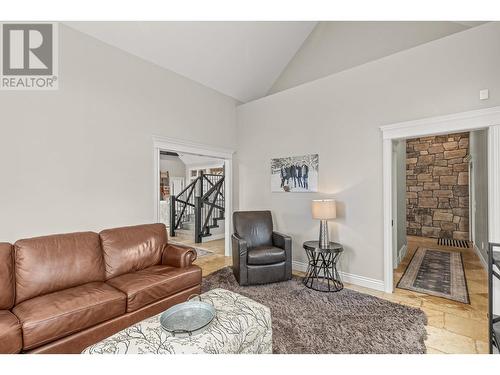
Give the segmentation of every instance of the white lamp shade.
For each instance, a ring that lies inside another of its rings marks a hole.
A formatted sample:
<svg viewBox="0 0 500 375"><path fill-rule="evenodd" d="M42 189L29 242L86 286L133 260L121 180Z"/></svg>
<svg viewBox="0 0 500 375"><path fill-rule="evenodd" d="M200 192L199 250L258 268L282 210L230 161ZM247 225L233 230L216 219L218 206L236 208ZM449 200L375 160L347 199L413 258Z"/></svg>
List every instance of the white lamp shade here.
<svg viewBox="0 0 500 375"><path fill-rule="evenodd" d="M315 219L325 220L330 219L336 219L336 201L331 199L327 199L325 200L312 200L312 217Z"/></svg>

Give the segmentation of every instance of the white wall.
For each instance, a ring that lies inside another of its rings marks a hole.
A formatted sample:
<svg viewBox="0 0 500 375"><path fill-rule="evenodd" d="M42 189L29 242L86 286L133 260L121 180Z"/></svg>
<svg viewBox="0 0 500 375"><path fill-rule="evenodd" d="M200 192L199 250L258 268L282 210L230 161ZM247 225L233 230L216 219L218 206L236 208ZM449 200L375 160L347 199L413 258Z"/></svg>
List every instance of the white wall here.
<svg viewBox="0 0 500 375"><path fill-rule="evenodd" d="M396 234L397 232L396 251L399 259L402 255L401 253L403 246L407 244L406 237L406 139L395 141L393 148L396 154L395 160L396 162L393 166L395 170L395 175L396 179L395 184L395 191L396 207L394 208L396 211L396 220L395 220L397 227Z"/></svg>
<svg viewBox="0 0 500 375"><path fill-rule="evenodd" d="M391 21L387 22L379 21L368 22L364 21L325 21L319 22L277 80L270 89L270 93L274 93L342 71L427 42L467 29L467 27L458 23L441 21L435 22L397 22Z"/></svg>
<svg viewBox="0 0 500 375"><path fill-rule="evenodd" d="M105 44L60 24L60 89L56 91L36 92L0 91L1 134L0 144L0 241L12 241L23 237L70 231L97 230L108 227L153 222L153 134L179 138L218 146L235 147L235 101L201 85Z"/></svg>
<svg viewBox="0 0 500 375"><path fill-rule="evenodd" d="M310 199L322 197L334 197L339 201L338 219L332 222L332 239L344 244L346 250L342 267L345 272L379 280L383 279L382 143L379 125L500 105L500 23L490 23L431 42L279 93L238 107L238 139L239 209L269 209L273 211L276 228L293 236L293 258L297 261L306 261L301 242L317 238L318 224L310 215ZM270 159L277 156L290 155L301 155L307 153L320 153L319 194L287 194L270 192ZM479 101L478 90L489 87L491 95L489 101Z"/></svg>
<svg viewBox="0 0 500 375"><path fill-rule="evenodd" d="M488 164L488 134L486 129L483 130L470 132L470 153L472 166L471 175L471 185L470 187L472 200L470 210L470 214L473 218L473 234L474 243L479 250L484 262L487 263L488 255L487 253L488 249Z"/></svg>
<svg viewBox="0 0 500 375"><path fill-rule="evenodd" d="M186 174L186 167L185 165L178 156L166 155L160 155L160 172L164 172L168 171L170 177L181 177L185 178Z"/></svg>

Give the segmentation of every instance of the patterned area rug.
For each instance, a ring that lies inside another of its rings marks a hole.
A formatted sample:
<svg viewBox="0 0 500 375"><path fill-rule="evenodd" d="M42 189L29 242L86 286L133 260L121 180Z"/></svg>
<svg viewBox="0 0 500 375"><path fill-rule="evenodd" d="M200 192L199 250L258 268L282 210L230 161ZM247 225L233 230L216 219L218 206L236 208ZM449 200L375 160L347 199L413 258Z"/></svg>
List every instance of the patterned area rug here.
<svg viewBox="0 0 500 375"><path fill-rule="evenodd" d="M230 268L226 267L204 278L202 288L204 292L216 288L223 288L248 297L266 306L271 309L273 336L273 353L346 353L426 353L425 345L427 317L422 310L394 303L372 296L346 289L336 293L323 293L306 288L299 277L293 276L292 280L278 283L254 286L239 286Z"/></svg>
<svg viewBox="0 0 500 375"><path fill-rule="evenodd" d="M198 258L213 254L213 252L208 250L196 247L195 246L196 253L197 251L197 256Z"/></svg>
<svg viewBox="0 0 500 375"><path fill-rule="evenodd" d="M213 253L213 252L202 248L196 247L193 246L197 253L197 258L200 258L208 255L212 255ZM169 243L171 243L175 245L179 245L186 246L186 245L180 242L172 241L170 239Z"/></svg>
<svg viewBox="0 0 500 375"><path fill-rule="evenodd" d="M452 251L418 248L415 253L403 276L396 287L445 298L464 303L469 303L469 299L462 258L461 253Z"/></svg>

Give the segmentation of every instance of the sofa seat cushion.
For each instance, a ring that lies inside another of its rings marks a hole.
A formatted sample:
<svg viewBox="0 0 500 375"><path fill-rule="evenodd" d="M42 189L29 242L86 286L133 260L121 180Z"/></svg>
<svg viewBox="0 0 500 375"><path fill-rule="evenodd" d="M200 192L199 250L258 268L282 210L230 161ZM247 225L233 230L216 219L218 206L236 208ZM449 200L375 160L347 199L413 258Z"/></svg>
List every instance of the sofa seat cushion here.
<svg viewBox="0 0 500 375"><path fill-rule="evenodd" d="M247 262L251 265L264 265L278 263L286 260L286 255L285 250L280 248L269 246L260 246L249 250L247 254L248 258Z"/></svg>
<svg viewBox="0 0 500 375"><path fill-rule="evenodd" d="M126 296L121 292L102 282L94 282L29 299L14 307L13 312L19 319L22 325L24 350L31 349L95 325L102 322L124 314L126 309Z"/></svg>
<svg viewBox="0 0 500 375"><path fill-rule="evenodd" d="M19 353L22 348L22 341L21 326L19 322L17 317L10 312L6 310L0 310L0 354L12 354Z"/></svg>
<svg viewBox="0 0 500 375"><path fill-rule="evenodd" d="M188 288L201 284L201 269L197 266L191 266L180 268L162 265L157 265L132 273L125 274L109 280L106 282L121 291L127 295L127 312L131 312L139 309L149 304L170 296Z"/></svg>

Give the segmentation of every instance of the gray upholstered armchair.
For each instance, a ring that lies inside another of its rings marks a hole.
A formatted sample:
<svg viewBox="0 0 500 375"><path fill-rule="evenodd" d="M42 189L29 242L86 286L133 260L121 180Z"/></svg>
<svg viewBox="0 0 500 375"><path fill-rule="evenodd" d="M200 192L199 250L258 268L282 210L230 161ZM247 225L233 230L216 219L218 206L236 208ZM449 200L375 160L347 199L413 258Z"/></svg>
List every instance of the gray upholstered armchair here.
<svg viewBox="0 0 500 375"><path fill-rule="evenodd" d="M273 225L270 211L240 211L233 214L234 233L232 236L232 247L233 269L234 274L240 285L262 284L288 280L292 277L292 248L291 237L278 233L273 231Z"/></svg>

